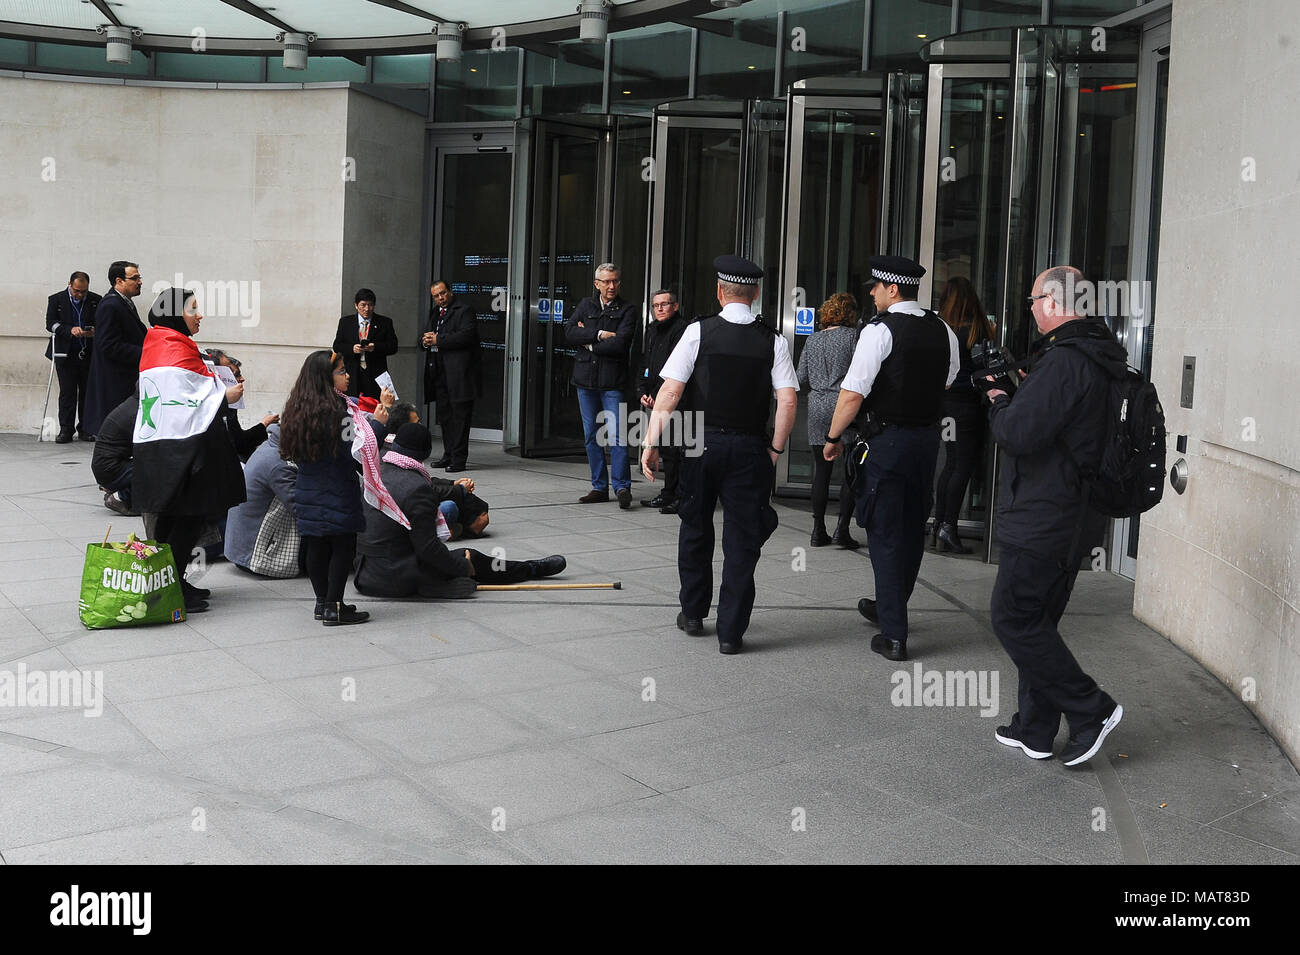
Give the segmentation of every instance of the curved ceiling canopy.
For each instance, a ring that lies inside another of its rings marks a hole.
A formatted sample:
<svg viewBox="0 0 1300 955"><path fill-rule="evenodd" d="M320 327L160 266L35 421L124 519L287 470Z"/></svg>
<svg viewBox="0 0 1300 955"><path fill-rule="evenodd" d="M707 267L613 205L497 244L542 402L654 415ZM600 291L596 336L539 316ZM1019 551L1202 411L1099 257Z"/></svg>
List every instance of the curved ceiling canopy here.
<svg viewBox="0 0 1300 955"><path fill-rule="evenodd" d="M464 23L466 47L487 47L502 31L507 45L570 39L578 37L578 0L371 0L87 0L0 0L0 36L56 42L103 44L95 29L110 24L139 29L143 35L133 43L137 49L189 50L200 29L210 52L279 53L279 32L313 34L313 53L356 54L428 51L437 43L432 31L440 21ZM610 5L610 32L666 21L685 22L715 9L709 0L614 0Z"/></svg>

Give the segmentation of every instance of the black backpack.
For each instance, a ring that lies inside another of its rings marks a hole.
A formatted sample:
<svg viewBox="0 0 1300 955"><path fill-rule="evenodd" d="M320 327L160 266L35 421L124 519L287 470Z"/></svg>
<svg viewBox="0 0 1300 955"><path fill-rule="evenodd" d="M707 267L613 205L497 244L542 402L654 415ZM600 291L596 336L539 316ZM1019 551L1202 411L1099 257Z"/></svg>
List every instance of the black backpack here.
<svg viewBox="0 0 1300 955"><path fill-rule="evenodd" d="M1162 500L1165 477L1166 451L1165 417L1155 386L1130 366L1119 380L1108 375L1109 399L1108 429L1098 466L1079 468L1086 482L1086 504L1096 511L1112 518L1134 517L1151 509ZM1057 344L1071 344L1067 339Z"/></svg>

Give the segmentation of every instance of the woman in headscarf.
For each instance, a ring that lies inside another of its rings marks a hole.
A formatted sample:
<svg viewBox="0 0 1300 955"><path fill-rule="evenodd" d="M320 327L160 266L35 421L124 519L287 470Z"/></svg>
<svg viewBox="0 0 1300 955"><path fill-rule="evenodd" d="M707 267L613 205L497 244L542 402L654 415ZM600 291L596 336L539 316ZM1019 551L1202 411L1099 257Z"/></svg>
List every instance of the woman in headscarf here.
<svg viewBox="0 0 1300 955"><path fill-rule="evenodd" d="M134 431L133 505L142 512L158 514L154 537L171 547L188 614L207 611L210 592L185 580L187 565L206 523L221 519L230 507L245 501L245 485L239 459L230 440L224 416L225 409L242 395L242 385L224 388L206 364L193 339L203 320L192 291L184 288L164 288L149 311L151 327L144 340L140 364L140 406Z"/></svg>

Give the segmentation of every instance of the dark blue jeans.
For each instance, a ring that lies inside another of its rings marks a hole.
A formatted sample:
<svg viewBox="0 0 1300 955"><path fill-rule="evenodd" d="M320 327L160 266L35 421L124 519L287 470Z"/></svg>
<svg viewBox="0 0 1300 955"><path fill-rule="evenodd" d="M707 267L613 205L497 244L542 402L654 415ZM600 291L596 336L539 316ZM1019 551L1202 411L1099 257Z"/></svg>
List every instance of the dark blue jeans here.
<svg viewBox="0 0 1300 955"><path fill-rule="evenodd" d="M613 490L630 489L631 477L627 445L620 443L623 426L619 418L619 405L625 398L621 390L605 390L577 387L578 395L593 490L608 491L612 471ZM604 450L607 445L610 449L610 466L607 471ZM597 416L602 410L606 412L603 425L597 422Z"/></svg>

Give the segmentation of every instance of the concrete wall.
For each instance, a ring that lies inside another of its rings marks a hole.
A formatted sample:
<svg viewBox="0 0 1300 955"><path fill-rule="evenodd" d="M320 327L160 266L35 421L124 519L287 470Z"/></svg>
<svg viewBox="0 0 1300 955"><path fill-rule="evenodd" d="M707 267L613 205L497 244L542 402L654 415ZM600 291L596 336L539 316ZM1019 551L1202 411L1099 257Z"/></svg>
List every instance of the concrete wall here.
<svg viewBox="0 0 1300 955"><path fill-rule="evenodd" d="M1176 0L1173 21L1153 377L1163 398L1171 436L1188 435L1189 487L1182 497L1173 492L1142 522L1134 614L1184 648L1240 695L1244 681L1254 681L1255 699L1246 701L1295 762L1300 763L1300 404L1300 351L1296 347L1296 263L1300 242L1300 29L1293 0ZM1184 355L1197 357L1194 404L1190 410L1178 407Z"/></svg>
<svg viewBox="0 0 1300 955"><path fill-rule="evenodd" d="M0 432L38 429L49 369L43 357L45 302L75 268L91 274L93 291L107 292L107 266L118 257L138 262L146 282L136 307L145 315L154 283L197 282L208 291L199 344L224 346L244 362L249 419L279 408L308 350L330 346L338 319L362 283L378 290L385 313L402 318L401 333L411 338L415 295L423 279L418 267L423 118L341 87L282 90L166 88L0 77L0 247L6 251L0 298ZM358 158L357 181L345 180L344 159Z"/></svg>

